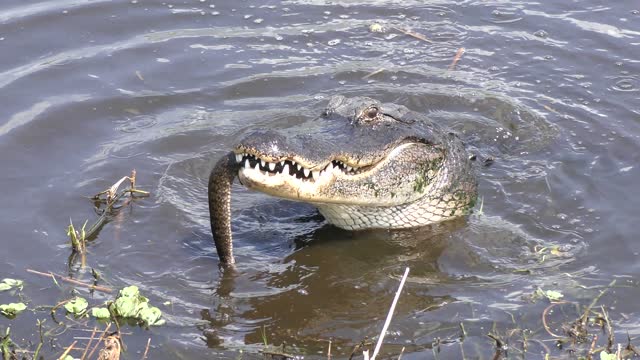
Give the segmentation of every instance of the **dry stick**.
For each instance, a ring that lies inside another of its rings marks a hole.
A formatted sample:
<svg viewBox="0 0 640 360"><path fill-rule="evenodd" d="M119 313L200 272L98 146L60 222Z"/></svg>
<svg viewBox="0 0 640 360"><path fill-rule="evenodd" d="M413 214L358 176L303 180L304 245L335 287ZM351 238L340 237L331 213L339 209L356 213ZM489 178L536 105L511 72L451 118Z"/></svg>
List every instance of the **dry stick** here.
<svg viewBox="0 0 640 360"><path fill-rule="evenodd" d="M599 294L597 295L586 309L582 317L581 318L581 325L586 328L589 313L590 313L592 307L596 305L596 304L603 295L608 291L610 287L614 286L616 282L615 278L605 289L601 290Z"/></svg>
<svg viewBox="0 0 640 360"><path fill-rule="evenodd" d="M634 347L631 343L631 339L629 334L627 332L628 343L626 347L627 350L632 352L633 353L638 356L640 356L640 351Z"/></svg>
<svg viewBox="0 0 640 360"><path fill-rule="evenodd" d="M620 343L619 342L617 347L616 358L619 360L623 359L622 358L621 355L622 347Z"/></svg>
<svg viewBox="0 0 640 360"><path fill-rule="evenodd" d="M464 47L460 47L462 48L459 48L453 60L448 69L449 71L454 70L455 67L457 63L465 52L466 51Z"/></svg>
<svg viewBox="0 0 640 360"><path fill-rule="evenodd" d="M327 355L327 359L330 360L331 358L331 351L332 341L330 338L329 341Z"/></svg>
<svg viewBox="0 0 640 360"><path fill-rule="evenodd" d="M149 338L144 352L143 355L142 360L143 360L147 359L147 355L149 350L151 339L152 338Z"/></svg>
<svg viewBox="0 0 640 360"><path fill-rule="evenodd" d="M558 338L562 338L563 336L558 335L552 332L546 321L546 317L551 308L555 307L556 305L568 303L565 301L561 301L563 302L555 302L546 307L542 314L542 319L543 325L548 334L554 337Z"/></svg>
<svg viewBox="0 0 640 360"><path fill-rule="evenodd" d="M125 176L123 177L108 189L100 192L92 197L93 200L101 200L100 195L106 194L106 199L107 205L99 218L89 229L86 233L85 237L89 239L106 220L108 215L117 201L127 193L134 194L139 194L143 196L149 196L151 193L141 190L135 189L136 179L136 170L134 169L129 177ZM117 191L121 184L128 179L130 182L130 187L117 194Z"/></svg>
<svg viewBox="0 0 640 360"><path fill-rule="evenodd" d="M98 339L95 346L89 354L88 358L90 359L99 346L100 345L100 341L104 338L106 338L105 336L110 328L112 324L113 323L109 323L104 330L101 335Z"/></svg>
<svg viewBox="0 0 640 360"><path fill-rule="evenodd" d="M592 340L589 351L587 355L587 359L590 360L592 360L592 356L595 352L595 347L598 336L599 335L595 334Z"/></svg>
<svg viewBox="0 0 640 360"><path fill-rule="evenodd" d="M412 31L396 27L393 27L394 30L401 32L405 34L413 37L420 40L433 44L433 41L430 40L423 35Z"/></svg>
<svg viewBox="0 0 640 360"><path fill-rule="evenodd" d="M97 330L97 327L94 326L91 336L89 340L81 357L81 360L84 360L90 346L93 340Z"/></svg>
<svg viewBox="0 0 640 360"><path fill-rule="evenodd" d="M403 346L397 360L401 360L402 357L405 350L405 346L404 348Z"/></svg>
<svg viewBox="0 0 640 360"><path fill-rule="evenodd" d="M56 274L52 273L45 273L30 269L26 269L27 272L43 276L49 277L56 280L56 276L64 281L80 286L85 287L103 292L110 293L113 291L112 289L105 287L86 283L73 279Z"/></svg>
<svg viewBox="0 0 640 360"><path fill-rule="evenodd" d="M66 349L58 359L59 360L61 360L65 358L74 347L77 342L78 341L74 341L70 346L66 348Z"/></svg>
<svg viewBox="0 0 640 360"><path fill-rule="evenodd" d="M367 79L384 71L386 69L382 68L380 68L362 77L362 80L366 80Z"/></svg>
<svg viewBox="0 0 640 360"><path fill-rule="evenodd" d="M603 304L601 307L603 314L604 319L606 323L608 335L607 350L608 353L611 353L611 348L613 345L615 340L614 339L614 335L611 323L608 314L605 309Z"/></svg>
<svg viewBox="0 0 640 360"><path fill-rule="evenodd" d="M372 357L371 355L371 360L375 360L376 357L380 349L385 335L392 318L396 305L405 282L407 277L409 273L409 267L407 267L401 281L389 311L379 338L374 350Z"/></svg>

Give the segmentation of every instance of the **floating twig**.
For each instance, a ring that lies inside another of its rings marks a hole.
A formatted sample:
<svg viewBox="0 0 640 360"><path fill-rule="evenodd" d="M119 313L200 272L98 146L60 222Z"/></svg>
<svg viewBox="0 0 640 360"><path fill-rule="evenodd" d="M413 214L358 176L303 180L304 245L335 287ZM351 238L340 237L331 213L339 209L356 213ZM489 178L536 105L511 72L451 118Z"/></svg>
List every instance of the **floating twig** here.
<svg viewBox="0 0 640 360"><path fill-rule="evenodd" d="M87 344L80 359L85 359L85 357L89 349L92 342L97 331L97 327L94 326L91 336L88 343Z"/></svg>
<svg viewBox="0 0 640 360"><path fill-rule="evenodd" d="M397 27L393 27L393 29L400 32L413 37L420 40L433 44L432 43L434 42L430 40L425 36L419 33L415 32L411 30L404 29Z"/></svg>
<svg viewBox="0 0 640 360"><path fill-rule="evenodd" d="M149 338L144 352L143 355L142 360L143 360L147 359L147 355L150 347L151 338Z"/></svg>
<svg viewBox="0 0 640 360"><path fill-rule="evenodd" d="M380 68L362 77L362 80L366 80L367 79L384 71L386 69L382 68Z"/></svg>
<svg viewBox="0 0 640 360"><path fill-rule="evenodd" d="M69 353L74 347L77 342L77 340L76 340L68 347L66 349L58 359L59 360L63 360Z"/></svg>
<svg viewBox="0 0 640 360"><path fill-rule="evenodd" d="M108 332L112 324L113 323L109 323L101 334L92 350L89 354L87 358L88 359L90 359L93 355L95 351L96 351L100 344L100 340L102 340Z"/></svg>
<svg viewBox="0 0 640 360"><path fill-rule="evenodd" d="M402 357L405 350L405 347L403 346L397 360L401 360Z"/></svg>
<svg viewBox="0 0 640 360"><path fill-rule="evenodd" d="M465 52L466 51L464 47L462 47L458 49L454 58L448 69L449 71L454 70L455 67L457 63Z"/></svg>
<svg viewBox="0 0 640 360"><path fill-rule="evenodd" d="M88 288L93 290L97 290L102 292L111 293L113 290L107 287L97 285L89 284L73 279L67 277L52 273L45 273L30 269L26 269L27 272L43 276L49 277L56 281L56 276L62 280L76 285Z"/></svg>

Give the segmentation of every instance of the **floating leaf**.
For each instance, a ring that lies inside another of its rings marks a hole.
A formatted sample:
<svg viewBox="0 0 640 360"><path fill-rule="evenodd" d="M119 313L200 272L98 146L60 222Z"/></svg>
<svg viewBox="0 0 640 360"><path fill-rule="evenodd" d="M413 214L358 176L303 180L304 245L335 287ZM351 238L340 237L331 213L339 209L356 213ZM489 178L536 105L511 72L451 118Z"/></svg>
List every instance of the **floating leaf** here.
<svg viewBox="0 0 640 360"><path fill-rule="evenodd" d="M7 304L1 304L0 307L0 313L10 317L14 316L18 314L26 309L26 305L23 303L11 303Z"/></svg>
<svg viewBox="0 0 640 360"><path fill-rule="evenodd" d="M558 291L548 290L543 294L551 301L557 301L561 299L564 295Z"/></svg>
<svg viewBox="0 0 640 360"><path fill-rule="evenodd" d="M87 309L88 305L88 304L87 300L81 297L76 297L71 300L67 302L64 306L67 311L75 315L81 315L85 313Z"/></svg>
<svg viewBox="0 0 640 360"><path fill-rule="evenodd" d="M99 319L109 319L111 315L110 314L109 309L105 308L97 308L93 307L91 311L92 316Z"/></svg>
<svg viewBox="0 0 640 360"><path fill-rule="evenodd" d="M23 281L21 280L14 279L8 278L4 278L0 284L0 291L10 290L10 289L14 288L18 288L21 290L23 286Z"/></svg>
<svg viewBox="0 0 640 360"><path fill-rule="evenodd" d="M123 288L124 289L120 290L119 295L123 297L135 297L139 295L139 290L137 286L134 285Z"/></svg>
<svg viewBox="0 0 640 360"><path fill-rule="evenodd" d="M126 297L119 297L113 304L113 309L116 314L122 317L135 317L137 314L139 304L137 300L138 299Z"/></svg>
<svg viewBox="0 0 640 360"><path fill-rule="evenodd" d="M117 316L128 318L135 318L148 325L162 325L165 321L161 319L162 314L160 309L148 305L149 299L141 295L137 286L130 286L122 289L114 302L110 304L110 310Z"/></svg>
<svg viewBox="0 0 640 360"><path fill-rule="evenodd" d="M617 357L615 353L611 353L611 354L603 350L603 351L600 352L600 359L603 360L617 360Z"/></svg>
<svg viewBox="0 0 640 360"><path fill-rule="evenodd" d="M151 306L151 307L146 306L142 308L139 314L139 319L143 321L146 324L150 326L155 325L162 325L165 321L161 319L162 314L161 310L156 307Z"/></svg>

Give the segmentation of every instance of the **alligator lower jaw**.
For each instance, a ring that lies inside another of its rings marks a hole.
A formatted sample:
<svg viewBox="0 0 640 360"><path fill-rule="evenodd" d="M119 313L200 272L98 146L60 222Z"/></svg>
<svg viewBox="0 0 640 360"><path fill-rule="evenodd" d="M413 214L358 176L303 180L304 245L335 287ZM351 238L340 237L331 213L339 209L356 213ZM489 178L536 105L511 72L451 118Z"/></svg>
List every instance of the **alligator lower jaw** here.
<svg viewBox="0 0 640 360"><path fill-rule="evenodd" d="M306 200L312 200L314 196L308 196L317 193L320 188L328 186L334 181L337 176L344 176L339 168L335 168L331 167L327 170L318 173L314 177L304 178L299 178L294 175L286 174L282 172L274 172L261 170L259 166L254 167L241 168L238 175L242 184L250 188L262 191L271 195L293 199Z"/></svg>

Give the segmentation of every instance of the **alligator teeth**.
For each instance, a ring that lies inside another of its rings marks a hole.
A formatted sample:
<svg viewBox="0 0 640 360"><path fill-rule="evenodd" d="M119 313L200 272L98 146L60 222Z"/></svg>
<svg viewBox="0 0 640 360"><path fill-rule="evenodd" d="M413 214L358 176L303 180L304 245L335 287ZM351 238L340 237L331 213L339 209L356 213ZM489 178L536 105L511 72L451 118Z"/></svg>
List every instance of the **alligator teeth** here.
<svg viewBox="0 0 640 360"><path fill-rule="evenodd" d="M251 168L250 163L250 162L248 159L245 161L244 168L248 170L249 169Z"/></svg>
<svg viewBox="0 0 640 360"><path fill-rule="evenodd" d="M282 169L282 173L286 175L289 175L289 164L285 164Z"/></svg>
<svg viewBox="0 0 640 360"><path fill-rule="evenodd" d="M241 154L237 154L235 155L236 161L236 162L240 163L242 161L243 157L243 155Z"/></svg>
<svg viewBox="0 0 640 360"><path fill-rule="evenodd" d="M276 164L275 163L271 163L271 161L268 165L270 171L274 171L276 166Z"/></svg>
<svg viewBox="0 0 640 360"><path fill-rule="evenodd" d="M317 171L311 171L312 178L315 180L317 180L319 177L319 172Z"/></svg>
<svg viewBox="0 0 640 360"><path fill-rule="evenodd" d="M302 167L300 164L294 163L296 167L297 170L299 171Z"/></svg>
<svg viewBox="0 0 640 360"><path fill-rule="evenodd" d="M347 171L349 171L353 170L353 167L347 165L346 168Z"/></svg>
<svg viewBox="0 0 640 360"><path fill-rule="evenodd" d="M280 165L284 166L285 162L283 159L281 162L280 160Z"/></svg>
<svg viewBox="0 0 640 360"><path fill-rule="evenodd" d="M310 170L306 168L304 168L304 176L307 177L309 176L310 172Z"/></svg>
<svg viewBox="0 0 640 360"><path fill-rule="evenodd" d="M266 166L266 162L265 161L261 159L260 162L262 167L265 167Z"/></svg>

